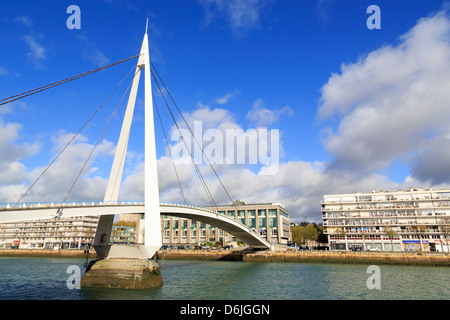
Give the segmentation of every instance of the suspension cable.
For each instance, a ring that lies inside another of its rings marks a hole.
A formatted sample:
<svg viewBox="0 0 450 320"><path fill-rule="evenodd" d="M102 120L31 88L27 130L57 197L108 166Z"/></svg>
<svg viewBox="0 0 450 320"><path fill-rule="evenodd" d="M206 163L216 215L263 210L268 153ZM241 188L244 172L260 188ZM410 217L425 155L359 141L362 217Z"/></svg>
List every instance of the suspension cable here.
<svg viewBox="0 0 450 320"><path fill-rule="evenodd" d="M178 174L175 164L172 154L171 149L169 144L160 114L156 102L155 97L154 99L154 94L152 93L153 100L157 113L162 129L165 139L168 149L172 162L173 166L178 182L182 196L184 200L184 202L187 206L187 203L181 184Z"/></svg>
<svg viewBox="0 0 450 320"><path fill-rule="evenodd" d="M49 89L60 85L80 78L97 72L113 66L140 56L141 55L135 55L135 56L125 59L116 62L111 64L107 65L70 77L42 86L5 98L0 100L0 106L23 98Z"/></svg>
<svg viewBox="0 0 450 320"><path fill-rule="evenodd" d="M197 173L204 188L208 198L211 203L216 209L217 212L217 206L208 187L207 186L206 182L203 177L203 176L196 163L191 151L182 135L178 124L170 108L160 87L158 82L153 73L152 71L151 73L158 87L159 91L163 98L171 116L178 130L187 150L188 150L191 157L191 160Z"/></svg>
<svg viewBox="0 0 450 320"><path fill-rule="evenodd" d="M190 132L197 144L200 148L202 152L202 153L221 185L231 202L237 211L238 210L234 202L225 186L214 168L205 153L202 147L196 138L192 130L183 115L178 106L174 100L170 92L154 66L150 61L152 68L156 73L162 84L169 95L171 99L183 120ZM153 76L153 71L152 74Z"/></svg>
<svg viewBox="0 0 450 320"><path fill-rule="evenodd" d="M60 205L61 209L62 208L73 188L76 183L84 170L85 167L89 161L92 155L100 141L118 109L124 98L131 86L136 76L137 75L141 73L137 72L134 76L127 89L119 102L102 132L96 143L92 149L88 157L79 172L76 178L70 188L66 196Z"/></svg>
<svg viewBox="0 0 450 320"><path fill-rule="evenodd" d="M131 72L137 65L137 63L136 63L123 79L120 82L103 102L97 109L68 142L60 151L51 162L45 169L31 185L26 191L20 198L17 202L15 206L17 206L20 202L28 193L39 180L47 171L60 156L66 149L75 139L86 126L100 110L103 106L110 98L114 93L121 85Z"/></svg>

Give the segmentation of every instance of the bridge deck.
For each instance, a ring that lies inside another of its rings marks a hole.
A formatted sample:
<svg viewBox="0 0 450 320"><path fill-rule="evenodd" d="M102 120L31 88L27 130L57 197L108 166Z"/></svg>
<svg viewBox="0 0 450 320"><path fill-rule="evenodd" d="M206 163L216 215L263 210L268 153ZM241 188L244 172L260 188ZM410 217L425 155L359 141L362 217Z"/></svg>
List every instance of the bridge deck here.
<svg viewBox="0 0 450 320"><path fill-rule="evenodd" d="M45 219L65 218L79 216L93 216L123 214L143 214L145 210L144 202L82 202L80 203L67 203L62 206L52 203L33 203L23 204L13 207L7 204L0 207L0 223L27 221ZM186 205L172 204L161 203L160 210L161 215L168 215L183 218L191 219L215 226L233 235L246 243L250 246L257 248L270 248L270 243L261 237L249 227L232 218L205 208Z"/></svg>

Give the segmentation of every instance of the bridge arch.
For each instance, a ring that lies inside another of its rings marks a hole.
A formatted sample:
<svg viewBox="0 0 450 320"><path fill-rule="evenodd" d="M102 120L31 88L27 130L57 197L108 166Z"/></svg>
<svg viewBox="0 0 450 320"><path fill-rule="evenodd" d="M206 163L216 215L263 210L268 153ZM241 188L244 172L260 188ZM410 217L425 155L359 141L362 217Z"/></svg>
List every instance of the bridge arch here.
<svg viewBox="0 0 450 320"><path fill-rule="evenodd" d="M207 209L196 207L184 206L160 205L161 215L167 215L199 221L216 227L225 231L226 232L231 234L240 240L246 243L250 246L256 248L266 249L270 248L270 243L261 237L247 226L232 218Z"/></svg>

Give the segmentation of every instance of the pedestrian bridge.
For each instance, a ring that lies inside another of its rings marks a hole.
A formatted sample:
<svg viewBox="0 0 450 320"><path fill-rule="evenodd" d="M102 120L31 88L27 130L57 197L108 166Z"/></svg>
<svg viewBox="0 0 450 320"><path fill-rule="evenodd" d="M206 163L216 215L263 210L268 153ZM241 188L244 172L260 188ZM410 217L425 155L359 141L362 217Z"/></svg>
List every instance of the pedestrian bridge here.
<svg viewBox="0 0 450 320"><path fill-rule="evenodd" d="M24 203L14 207L6 203L0 207L0 223L5 223L46 219L64 218L84 216L95 216L125 214L144 214L145 207L143 202L72 202L61 205L52 203ZM200 207L177 204L160 203L160 214L195 220L217 227L229 233L254 248L266 249L270 249L270 243L261 237L249 227L232 218L208 209Z"/></svg>

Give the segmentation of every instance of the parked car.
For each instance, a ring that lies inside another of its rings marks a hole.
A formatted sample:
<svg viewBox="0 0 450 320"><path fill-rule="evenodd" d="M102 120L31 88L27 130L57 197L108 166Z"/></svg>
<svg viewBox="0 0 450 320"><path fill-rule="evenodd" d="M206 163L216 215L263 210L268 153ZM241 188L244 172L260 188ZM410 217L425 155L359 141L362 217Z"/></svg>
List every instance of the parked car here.
<svg viewBox="0 0 450 320"><path fill-rule="evenodd" d="M233 245L227 245L223 247L223 249L228 250L232 249L233 247Z"/></svg>

